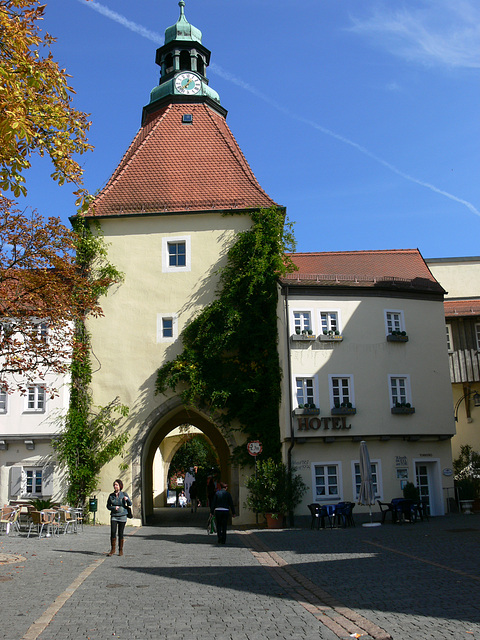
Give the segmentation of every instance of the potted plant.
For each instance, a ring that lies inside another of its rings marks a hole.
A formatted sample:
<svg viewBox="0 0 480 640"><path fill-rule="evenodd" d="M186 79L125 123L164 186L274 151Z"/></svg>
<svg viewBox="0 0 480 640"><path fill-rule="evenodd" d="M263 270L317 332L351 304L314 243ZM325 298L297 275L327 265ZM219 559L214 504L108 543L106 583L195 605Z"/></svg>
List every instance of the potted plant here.
<svg viewBox="0 0 480 640"><path fill-rule="evenodd" d="M408 340L408 336L405 331L392 330L387 336L387 341L392 342L407 342Z"/></svg>
<svg viewBox="0 0 480 640"><path fill-rule="evenodd" d="M342 402L341 404L335 401L335 406L331 410L331 415L352 415L356 414L356 409L351 402Z"/></svg>
<svg viewBox="0 0 480 640"><path fill-rule="evenodd" d="M408 500L412 500L416 504L420 502L420 493L419 488L415 486L412 482L407 482L403 489L403 497Z"/></svg>
<svg viewBox="0 0 480 640"><path fill-rule="evenodd" d="M285 515L293 511L300 502L307 488L300 475L288 470L285 464L276 462L271 458L257 463L256 473L248 477L245 484L249 494L245 502L245 507L257 513L261 513L266 517L268 528L279 528L283 526L283 520Z"/></svg>
<svg viewBox="0 0 480 640"><path fill-rule="evenodd" d="M415 413L415 408L411 406L411 404L407 402L396 402L394 407L391 408L391 413L394 414L406 415Z"/></svg>
<svg viewBox="0 0 480 640"><path fill-rule="evenodd" d="M463 513L468 514L472 514L472 508L480 497L480 454L474 451L470 445L462 445L460 449L460 456L453 461L455 486L457 494Z"/></svg>
<svg viewBox="0 0 480 640"><path fill-rule="evenodd" d="M315 403L303 403L305 404L300 403L297 408L293 410L294 415L320 415L320 408L316 407Z"/></svg>

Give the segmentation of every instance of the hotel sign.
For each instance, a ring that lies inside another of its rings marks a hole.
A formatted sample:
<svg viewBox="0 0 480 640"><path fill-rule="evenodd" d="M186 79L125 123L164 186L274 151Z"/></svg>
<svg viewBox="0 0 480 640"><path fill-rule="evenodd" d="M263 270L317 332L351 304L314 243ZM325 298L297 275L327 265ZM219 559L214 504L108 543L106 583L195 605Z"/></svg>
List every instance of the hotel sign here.
<svg viewBox="0 0 480 640"><path fill-rule="evenodd" d="M332 430L347 430L351 429L351 424L347 424L345 416L328 416L324 417L312 416L302 416L297 418L297 433L303 435L308 433L308 434L312 435L321 431Z"/></svg>

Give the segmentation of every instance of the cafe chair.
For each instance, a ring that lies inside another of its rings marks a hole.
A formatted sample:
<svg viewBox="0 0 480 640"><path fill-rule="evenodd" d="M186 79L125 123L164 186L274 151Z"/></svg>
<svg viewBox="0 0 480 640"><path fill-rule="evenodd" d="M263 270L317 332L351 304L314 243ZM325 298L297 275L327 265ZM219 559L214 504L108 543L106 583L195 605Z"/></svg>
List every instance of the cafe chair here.
<svg viewBox="0 0 480 640"><path fill-rule="evenodd" d="M392 515L392 522L396 521L395 520L395 515L394 509L392 503L386 503L382 502L378 499L377 502L381 511L382 519L381 521L383 525L385 522L386 517L387 513L391 513Z"/></svg>
<svg viewBox="0 0 480 640"><path fill-rule="evenodd" d="M344 529L348 526L356 526L353 517L353 509L355 504L351 502L343 502L336 505L335 512L335 519L337 526L340 521Z"/></svg>
<svg viewBox="0 0 480 640"><path fill-rule="evenodd" d="M307 506L310 511L312 519L311 520L311 529L315 528L315 523L316 525L317 531L320 527L325 528L325 519L328 519L329 524L332 529L332 516L326 506L317 504L318 503L313 503Z"/></svg>

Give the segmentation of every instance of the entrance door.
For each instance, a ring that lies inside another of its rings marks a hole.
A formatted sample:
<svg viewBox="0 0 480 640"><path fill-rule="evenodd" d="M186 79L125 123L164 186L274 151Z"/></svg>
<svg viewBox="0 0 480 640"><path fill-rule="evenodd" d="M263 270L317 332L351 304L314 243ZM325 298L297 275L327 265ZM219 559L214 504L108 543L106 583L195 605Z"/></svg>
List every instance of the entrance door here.
<svg viewBox="0 0 480 640"><path fill-rule="evenodd" d="M427 506L427 514L433 516L444 515L445 511L444 508L442 490L442 481L440 471L439 460L424 461L416 460L415 465L416 484L420 492L420 498L424 501Z"/></svg>
<svg viewBox="0 0 480 640"><path fill-rule="evenodd" d="M416 463L416 480L417 486L419 490L421 502L425 505L427 515L431 515L430 504L430 489L428 467L426 464L422 464Z"/></svg>

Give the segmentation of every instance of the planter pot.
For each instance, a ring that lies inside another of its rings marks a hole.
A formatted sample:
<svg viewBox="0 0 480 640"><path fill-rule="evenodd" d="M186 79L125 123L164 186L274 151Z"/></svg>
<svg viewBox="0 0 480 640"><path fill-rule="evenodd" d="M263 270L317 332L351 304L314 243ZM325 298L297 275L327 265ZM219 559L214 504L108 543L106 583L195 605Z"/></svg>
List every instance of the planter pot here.
<svg viewBox="0 0 480 640"><path fill-rule="evenodd" d="M462 513L467 514L472 514L472 509L474 501L475 500L460 500L461 507L462 509Z"/></svg>
<svg viewBox="0 0 480 640"><path fill-rule="evenodd" d="M335 407L331 409L331 415L352 415L356 414L356 408L352 407Z"/></svg>
<svg viewBox="0 0 480 640"><path fill-rule="evenodd" d="M272 529L278 529L283 528L284 515L280 515L277 517L273 517L273 515L268 513L265 516L267 523L267 528Z"/></svg>
<svg viewBox="0 0 480 640"><path fill-rule="evenodd" d="M415 413L415 408L413 407L392 407L391 409L391 413L394 414L402 414L406 415L407 414L411 414Z"/></svg>
<svg viewBox="0 0 480 640"><path fill-rule="evenodd" d="M388 342L407 342L408 340L408 336L397 335L393 335L389 334L386 338Z"/></svg>
<svg viewBox="0 0 480 640"><path fill-rule="evenodd" d="M316 336L314 335L293 334L291 337L292 341L312 341L316 340Z"/></svg>
<svg viewBox="0 0 480 640"><path fill-rule="evenodd" d="M321 334L323 335L319 335L318 339L319 341L334 342L343 341L343 336L339 335L325 335Z"/></svg>
<svg viewBox="0 0 480 640"><path fill-rule="evenodd" d="M293 410L294 415L319 415L320 413L320 409L302 408L297 408Z"/></svg>

